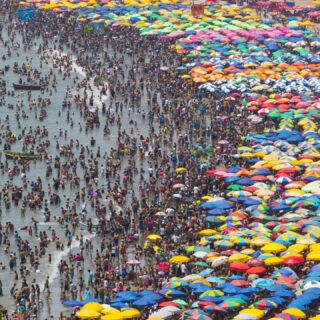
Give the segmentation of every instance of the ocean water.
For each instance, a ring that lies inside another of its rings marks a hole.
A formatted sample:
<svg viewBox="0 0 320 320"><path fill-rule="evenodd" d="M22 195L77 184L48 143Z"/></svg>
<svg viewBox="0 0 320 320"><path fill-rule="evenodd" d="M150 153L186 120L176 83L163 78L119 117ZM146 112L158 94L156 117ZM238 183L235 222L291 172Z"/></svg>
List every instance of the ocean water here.
<svg viewBox="0 0 320 320"><path fill-rule="evenodd" d="M84 131L80 132L78 125L79 121L84 129L84 124L75 107L71 109L71 117L74 123L73 129L66 121L66 111L61 107L65 94L65 87L72 86L73 81L63 79L56 69L52 68L52 61L48 60L48 64L43 63L43 68L40 70L40 59L36 52L40 43L40 39L31 50L25 52L21 49L12 51L12 56L4 61L0 59L0 69L10 65L10 70L6 72L4 78L7 83L7 90L13 91L12 84L19 81L19 76L12 72L13 65L17 61L21 67L23 62L31 64L32 68L36 68L47 75L51 68L58 79L57 92L53 92L51 97L47 91L43 96L38 92L32 92L32 99L36 99L39 95L50 98L52 102L51 106L46 109L47 117L41 123L35 116L35 111L28 108L27 94L22 92L17 93L14 97L6 95L6 104L0 107L0 120L4 127L9 126L12 131L18 135L21 131L18 127L15 118L16 108L8 109L8 103L15 104L23 102L25 111L29 118L20 120L22 127L27 127L45 126L49 132L49 138L51 145L47 151L54 158L57 153L55 146L57 140L61 146L68 143L70 139L79 140L81 144L90 146L90 140L93 135L97 142L95 147L91 147L94 151L100 146L101 154L116 146L117 127L111 127L111 134L105 138L103 134L103 120L100 128L95 128L86 135ZM57 251L52 243L48 246L47 253L52 253L52 263L48 263L48 255L40 259L40 265L38 270L31 270L31 275L26 279L29 284L34 281L43 287L45 279L49 275L51 286L51 296L49 300L44 302L44 308L40 317L44 319L49 315L56 317L61 313L68 310L61 305L60 298L59 279L57 265L61 259L67 259L69 252L76 253L79 248L80 242L74 239L70 248L65 247L64 251ZM42 212L38 210L32 212L27 208L25 216L21 216L19 207L12 206L7 211L2 204L2 215L0 220L3 226L8 220L12 222L22 239L27 239L32 246L37 245L38 239L29 236L27 232L19 229L30 224L32 217L38 221L38 232L45 231L50 235L53 228L61 240L65 240L64 231L52 218L51 223L46 223ZM3 252L4 247L0 247L0 260L7 269L0 271L0 278L3 284L4 297L0 297L0 304L6 306L11 313L15 308L14 302L10 295L10 289L14 282L14 272L10 271L8 264L8 256ZM45 177L46 169L46 163L38 161L30 163L31 170L27 174L27 178L30 183L39 176L42 180L46 190L48 184L52 184L52 180ZM130 128L129 119L137 120L140 133L146 135L149 128L139 115L131 114L130 119L125 111L120 118L124 128ZM81 80L86 77L85 71L75 63L77 57L73 57L73 77L77 77ZM74 198L74 193L67 184L65 189L57 192L62 200L61 207L68 197ZM98 245L99 241L94 234L90 234L85 230L80 230L77 235L83 234L84 239L92 239L94 245ZM100 108L103 101L100 97L98 89L93 90L94 98L94 108ZM60 215L60 206L50 206L51 217ZM11 151L22 152L22 141L17 141L12 147ZM0 175L0 187L1 189L8 179L7 174ZM68 131L68 139L58 137L59 129ZM21 186L21 176L15 176L12 181L13 185ZM95 267L90 259L86 259L85 270ZM12 234L10 238L12 252L17 250ZM95 219L94 213L88 205L88 217ZM5 54L7 49L0 45L0 58ZM106 181L101 177L98 187L103 186ZM5 124L4 119L8 114L10 121ZM9 167L13 167L13 161L9 160ZM83 175L80 169L78 173L82 179ZM74 88L71 93L79 94ZM4 30L2 36L6 39L6 34ZM57 115L60 110L63 116ZM104 101L108 106L108 98ZM18 36L17 42L22 41ZM20 279L17 283L20 288ZM3 155L1 161L5 160ZM0 146L0 151L4 147Z"/></svg>

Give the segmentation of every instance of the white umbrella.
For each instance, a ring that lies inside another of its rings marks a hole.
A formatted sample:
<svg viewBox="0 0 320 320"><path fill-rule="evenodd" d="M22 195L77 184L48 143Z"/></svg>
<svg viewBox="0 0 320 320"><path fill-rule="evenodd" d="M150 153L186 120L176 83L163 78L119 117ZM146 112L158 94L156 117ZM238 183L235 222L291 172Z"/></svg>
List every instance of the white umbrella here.
<svg viewBox="0 0 320 320"><path fill-rule="evenodd" d="M160 211L156 213L155 216L166 216L166 213L161 211Z"/></svg>
<svg viewBox="0 0 320 320"><path fill-rule="evenodd" d="M134 260L128 260L127 264L131 265L140 264L141 262L137 260L133 259Z"/></svg>
<svg viewBox="0 0 320 320"><path fill-rule="evenodd" d="M198 274L192 274L188 275L183 278L182 279L182 280L187 281L193 281L201 278L202 277Z"/></svg>
<svg viewBox="0 0 320 320"><path fill-rule="evenodd" d="M211 266L213 267L217 267L222 265L228 262L228 257L226 256L221 256L217 258L218 259L213 260Z"/></svg>
<svg viewBox="0 0 320 320"><path fill-rule="evenodd" d="M173 306L168 306L163 308L162 308L155 312L150 315L149 318L168 318L172 316L172 315L176 313L180 312L182 311L178 308Z"/></svg>
<svg viewBox="0 0 320 320"><path fill-rule="evenodd" d="M303 286L303 290L306 290L312 288L320 288L320 282L318 281L309 281Z"/></svg>
<svg viewBox="0 0 320 320"><path fill-rule="evenodd" d="M254 320L259 319L255 316L250 314L240 314L238 315L233 318L234 320L238 320L238 319L240 320L244 319L242 320Z"/></svg>
<svg viewBox="0 0 320 320"><path fill-rule="evenodd" d="M202 251L198 251L193 254L193 255L198 258L204 258L207 254L207 252Z"/></svg>

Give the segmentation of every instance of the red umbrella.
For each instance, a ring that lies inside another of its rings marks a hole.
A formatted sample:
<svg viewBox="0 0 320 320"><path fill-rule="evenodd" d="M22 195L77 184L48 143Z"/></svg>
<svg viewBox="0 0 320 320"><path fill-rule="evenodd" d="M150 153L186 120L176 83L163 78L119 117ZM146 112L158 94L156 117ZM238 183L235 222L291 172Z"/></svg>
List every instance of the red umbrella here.
<svg viewBox="0 0 320 320"><path fill-rule="evenodd" d="M198 304L198 306L203 308L209 306L215 306L216 304L212 302L208 301L199 301Z"/></svg>
<svg viewBox="0 0 320 320"><path fill-rule="evenodd" d="M260 181L260 182L268 180L269 179L264 176L260 175L257 176L251 177L251 180L256 181Z"/></svg>
<svg viewBox="0 0 320 320"><path fill-rule="evenodd" d="M178 307L180 306L176 303L172 301L166 301L161 303L160 302L159 307L163 308L162 307L174 306L172 307Z"/></svg>
<svg viewBox="0 0 320 320"><path fill-rule="evenodd" d="M251 268L250 268L247 270L246 271L247 274L262 274L266 272L266 269L263 267L253 267Z"/></svg>
<svg viewBox="0 0 320 320"><path fill-rule="evenodd" d="M283 264L290 266L292 266L302 264L306 261L305 260L303 257L291 256L293 257L288 257L283 260Z"/></svg>
<svg viewBox="0 0 320 320"><path fill-rule="evenodd" d="M234 262L230 264L229 269L235 271L243 271L243 272L249 269L249 267L246 263L240 262Z"/></svg>
<svg viewBox="0 0 320 320"><path fill-rule="evenodd" d="M170 264L166 263L160 263L156 265L156 268L159 269L170 269Z"/></svg>
<svg viewBox="0 0 320 320"><path fill-rule="evenodd" d="M248 265L251 267L265 266L265 264L263 260L254 259L250 261L249 260Z"/></svg>
<svg viewBox="0 0 320 320"><path fill-rule="evenodd" d="M233 254L238 253L238 251L231 249L227 249L229 250L225 250L220 253L223 255L231 256Z"/></svg>
<svg viewBox="0 0 320 320"><path fill-rule="evenodd" d="M244 280L234 280L230 282L231 284L236 286L239 287L245 287L249 285L249 282Z"/></svg>
<svg viewBox="0 0 320 320"><path fill-rule="evenodd" d="M279 278L279 279L275 281L275 283L280 284L291 285L295 284L297 281L297 280L291 277L283 277Z"/></svg>
<svg viewBox="0 0 320 320"><path fill-rule="evenodd" d="M253 186L250 186L246 187L243 189L244 191L253 192L257 191L259 188Z"/></svg>

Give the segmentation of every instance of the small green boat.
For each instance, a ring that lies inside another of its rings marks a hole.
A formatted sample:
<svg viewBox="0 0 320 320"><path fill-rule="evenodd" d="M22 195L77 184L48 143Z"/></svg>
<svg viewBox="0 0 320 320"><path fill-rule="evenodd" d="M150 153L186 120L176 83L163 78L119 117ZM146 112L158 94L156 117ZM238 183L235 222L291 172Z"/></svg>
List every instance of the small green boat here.
<svg viewBox="0 0 320 320"><path fill-rule="evenodd" d="M31 160L38 159L42 156L42 154L26 153L13 152L9 151L4 151L4 155L5 155L7 159L17 159L15 158Z"/></svg>

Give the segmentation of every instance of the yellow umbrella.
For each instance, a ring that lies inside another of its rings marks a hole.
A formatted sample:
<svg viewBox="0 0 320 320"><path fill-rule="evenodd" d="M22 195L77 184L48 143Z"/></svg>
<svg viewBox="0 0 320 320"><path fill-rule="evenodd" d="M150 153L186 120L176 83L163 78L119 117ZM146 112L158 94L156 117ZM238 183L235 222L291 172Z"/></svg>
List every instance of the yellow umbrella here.
<svg viewBox="0 0 320 320"><path fill-rule="evenodd" d="M297 239L296 243L299 244L311 245L317 243L310 237L311 238L305 237L299 237L301 238Z"/></svg>
<svg viewBox="0 0 320 320"><path fill-rule="evenodd" d="M265 260L264 261L267 267L268 266L274 266L282 264L283 260L282 258L276 257L271 257L269 258L268 258Z"/></svg>
<svg viewBox="0 0 320 320"><path fill-rule="evenodd" d="M294 244L288 247L288 252L289 250L291 251L295 251L299 253L300 253L307 249L308 247L307 245L303 244Z"/></svg>
<svg viewBox="0 0 320 320"><path fill-rule="evenodd" d="M316 252L311 252L306 256L306 260L311 261L320 261L320 253Z"/></svg>
<svg viewBox="0 0 320 320"><path fill-rule="evenodd" d="M258 246L263 246L268 244L272 241L268 238L266 237L260 238L262 237L256 237L252 239L250 243L253 245Z"/></svg>
<svg viewBox="0 0 320 320"><path fill-rule="evenodd" d="M117 309L111 307L106 309L101 310L101 313L104 315L109 315L120 314L120 311Z"/></svg>
<svg viewBox="0 0 320 320"><path fill-rule="evenodd" d="M157 240L162 239L160 235L152 234L150 235L149 236L148 234L147 239L152 240Z"/></svg>
<svg viewBox="0 0 320 320"><path fill-rule="evenodd" d="M316 251L320 251L320 243L318 243L310 245L310 251L312 252Z"/></svg>
<svg viewBox="0 0 320 320"><path fill-rule="evenodd" d="M100 318L100 313L96 311L92 310L80 310L80 311L76 313L76 316L80 319L96 319Z"/></svg>
<svg viewBox="0 0 320 320"><path fill-rule="evenodd" d="M248 309L244 309L239 312L239 314L245 314L252 315L258 318L258 319L262 318L265 314L263 310L258 309L254 308L246 308Z"/></svg>
<svg viewBox="0 0 320 320"><path fill-rule="evenodd" d="M205 230L201 230L198 234L201 236L209 236L217 234L217 231L212 229L203 229Z"/></svg>
<svg viewBox="0 0 320 320"><path fill-rule="evenodd" d="M250 255L256 252L255 250L248 248L245 249L239 252L246 255Z"/></svg>
<svg viewBox="0 0 320 320"><path fill-rule="evenodd" d="M203 200L209 200L213 198L212 196L206 195L201 198Z"/></svg>
<svg viewBox="0 0 320 320"><path fill-rule="evenodd" d="M101 320L120 320L124 319L121 314L121 312L118 313L120 314L111 314L105 315L101 317Z"/></svg>
<svg viewBox="0 0 320 320"><path fill-rule="evenodd" d="M249 256L244 254L238 253L234 254L233 254L229 257L228 262L238 262L238 261L242 262L246 262L252 259L253 258Z"/></svg>
<svg viewBox="0 0 320 320"><path fill-rule="evenodd" d="M173 257L168 261L171 263L179 264L186 263L190 261L190 258L185 256L177 255L179 256L175 256Z"/></svg>
<svg viewBox="0 0 320 320"><path fill-rule="evenodd" d="M122 311L120 315L122 316L122 319L129 319L136 318L141 316L141 312L139 310L132 308L130 309L129 309Z"/></svg>
<svg viewBox="0 0 320 320"><path fill-rule="evenodd" d="M298 318L302 319L306 318L306 314L302 311L296 308L289 308L282 311L282 313L285 313L290 314Z"/></svg>
<svg viewBox="0 0 320 320"><path fill-rule="evenodd" d="M287 249L284 245L276 243L270 243L266 245L261 248L262 251L267 252L274 252L276 253L285 251Z"/></svg>
<svg viewBox="0 0 320 320"><path fill-rule="evenodd" d="M309 320L320 320L320 315L316 315L316 316L309 318Z"/></svg>
<svg viewBox="0 0 320 320"><path fill-rule="evenodd" d="M181 168L178 168L177 167L176 172L181 173L186 171L186 168L180 167Z"/></svg>
<svg viewBox="0 0 320 320"><path fill-rule="evenodd" d="M101 312L101 311L103 308L101 304L96 302L90 302L86 304L82 307L81 311L82 310L91 310L99 312Z"/></svg>

